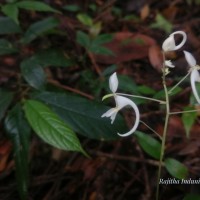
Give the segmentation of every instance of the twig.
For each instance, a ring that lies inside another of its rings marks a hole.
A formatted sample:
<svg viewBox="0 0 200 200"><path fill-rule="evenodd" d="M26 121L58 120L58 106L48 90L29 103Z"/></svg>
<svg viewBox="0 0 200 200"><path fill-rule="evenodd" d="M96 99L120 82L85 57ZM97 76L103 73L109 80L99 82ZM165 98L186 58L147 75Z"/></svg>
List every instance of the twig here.
<svg viewBox="0 0 200 200"><path fill-rule="evenodd" d="M189 110L185 111L173 112L168 113L171 115L181 114L186 113L196 112L200 111L199 109L195 110Z"/></svg>
<svg viewBox="0 0 200 200"><path fill-rule="evenodd" d="M101 12L94 20L94 21L98 21L102 16L104 16L108 9L112 7L112 5L117 1L115 0L111 0L107 2L106 3L104 6L103 8L102 6Z"/></svg>
<svg viewBox="0 0 200 200"><path fill-rule="evenodd" d="M49 80L48 82L56 86L66 90L69 91L73 92L74 93L78 94L92 100L95 98L93 96L83 92L77 89L69 87L70 86L66 86L61 84L57 81L53 80Z"/></svg>
<svg viewBox="0 0 200 200"><path fill-rule="evenodd" d="M97 151L88 151L90 155L91 154L96 156L100 156L116 160L121 160L126 161L137 162L141 163L139 162L147 163L147 164L155 166L159 166L159 161L154 160L150 159L142 159L137 157L129 156L123 156L114 154L110 154ZM164 166L164 163L161 164Z"/></svg>
<svg viewBox="0 0 200 200"><path fill-rule="evenodd" d="M88 55L94 67L94 68L99 76L101 77L102 75L102 73L98 65L97 65L93 55L91 52L88 52Z"/></svg>
<svg viewBox="0 0 200 200"><path fill-rule="evenodd" d="M161 141L162 139L162 137L158 134L160 133L158 133L148 125L144 122L141 120L139 121L143 124L154 133L158 136Z"/></svg>
<svg viewBox="0 0 200 200"><path fill-rule="evenodd" d="M143 162L142 165L142 169L144 177L145 185L144 183L145 187L145 191L143 195L143 198L141 199L149 199L151 195L151 192L149 180L149 176L148 176L146 163ZM142 152L140 147L139 146L138 144L137 147L137 148L140 155L140 159L143 160L145 159L144 156L143 152Z"/></svg>

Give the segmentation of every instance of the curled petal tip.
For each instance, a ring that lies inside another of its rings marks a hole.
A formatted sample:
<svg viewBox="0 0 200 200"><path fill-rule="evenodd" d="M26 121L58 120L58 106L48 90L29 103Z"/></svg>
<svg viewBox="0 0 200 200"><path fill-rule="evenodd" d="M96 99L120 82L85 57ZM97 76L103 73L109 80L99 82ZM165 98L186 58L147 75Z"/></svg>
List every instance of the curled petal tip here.
<svg viewBox="0 0 200 200"><path fill-rule="evenodd" d="M116 72L112 74L109 79L109 85L110 89L114 94L117 90L118 86L118 80Z"/></svg>
<svg viewBox="0 0 200 200"><path fill-rule="evenodd" d="M127 105L131 106L135 112L135 117L136 117L134 126L133 126L131 130L126 133L122 134L118 133L119 136L124 137L128 136L135 132L139 124L140 119L140 115L139 110L137 106L134 102L129 99L124 97L119 96L117 96L121 98L122 101L124 98L124 103L126 100L126 104L123 105L123 107Z"/></svg>
<svg viewBox="0 0 200 200"><path fill-rule="evenodd" d="M190 67L194 67L196 64L196 60L193 55L189 52L185 51L183 51L185 56L185 58L187 62Z"/></svg>
<svg viewBox="0 0 200 200"><path fill-rule="evenodd" d="M185 44L187 37L186 33L182 31L177 31L171 34L170 35L163 43L162 47L163 51L167 52L168 51L174 51L179 49ZM183 37L181 42L177 45L175 43L174 35L178 35L176 34L182 35L182 37Z"/></svg>

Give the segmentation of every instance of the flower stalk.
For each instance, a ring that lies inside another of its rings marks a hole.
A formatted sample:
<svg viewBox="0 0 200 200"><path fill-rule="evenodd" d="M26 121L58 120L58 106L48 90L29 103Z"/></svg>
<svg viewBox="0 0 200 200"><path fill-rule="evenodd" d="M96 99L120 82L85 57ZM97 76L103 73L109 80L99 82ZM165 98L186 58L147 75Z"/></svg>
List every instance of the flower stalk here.
<svg viewBox="0 0 200 200"><path fill-rule="evenodd" d="M168 126L170 113L170 108L169 95L166 84L166 76L165 71L164 69L163 71L163 75L162 80L163 78L163 84L165 95L165 99L166 105L165 103L166 108L165 106L166 111L165 120L164 128L162 138L161 148L160 155L159 163L158 174L157 181L156 196L156 200L160 199L159 198L159 184L161 176L162 166L165 150L165 146L167 133ZM164 54L163 52L163 57L165 57ZM165 65L164 68L165 69Z"/></svg>

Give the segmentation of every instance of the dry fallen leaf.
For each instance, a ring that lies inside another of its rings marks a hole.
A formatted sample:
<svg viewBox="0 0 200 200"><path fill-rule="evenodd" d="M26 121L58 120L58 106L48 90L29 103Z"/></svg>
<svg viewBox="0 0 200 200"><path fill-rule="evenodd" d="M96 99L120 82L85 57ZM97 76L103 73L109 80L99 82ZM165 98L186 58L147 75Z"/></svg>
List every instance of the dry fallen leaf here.
<svg viewBox="0 0 200 200"><path fill-rule="evenodd" d="M104 45L107 48L111 50L114 54L115 55L94 55L96 61L105 64L110 64L124 62L137 59L141 59L147 57L148 55L149 47L150 47L156 44L156 41L152 38L146 35L138 33L124 32L118 32L117 34L116 32L112 41Z"/></svg>
<svg viewBox="0 0 200 200"><path fill-rule="evenodd" d="M183 149L179 149L181 150L177 153L180 155L189 155L193 154L197 152L200 146L200 145L199 141L193 140L194 141L189 141L191 142L186 145L187 144L185 144Z"/></svg>
<svg viewBox="0 0 200 200"><path fill-rule="evenodd" d="M6 168L8 163L7 162L11 152L11 143L9 141L5 141L1 143L0 146L0 172L4 171Z"/></svg>
<svg viewBox="0 0 200 200"><path fill-rule="evenodd" d="M185 134L185 131L181 118L177 116L171 116L169 120L168 134L168 137L179 137L186 136L182 134Z"/></svg>
<svg viewBox="0 0 200 200"><path fill-rule="evenodd" d="M163 63L163 57L161 52L161 48L157 45L154 45L150 47L149 50L149 60L152 66L159 72L161 72L162 67Z"/></svg>
<svg viewBox="0 0 200 200"><path fill-rule="evenodd" d="M174 20L174 19L176 16L179 9L178 7L174 5L175 6L172 5L170 6L165 8L163 12L162 11L163 16L166 16L164 17L171 21Z"/></svg>
<svg viewBox="0 0 200 200"><path fill-rule="evenodd" d="M148 17L150 12L149 5L147 4L145 4L140 11L140 17L143 21L144 20Z"/></svg>

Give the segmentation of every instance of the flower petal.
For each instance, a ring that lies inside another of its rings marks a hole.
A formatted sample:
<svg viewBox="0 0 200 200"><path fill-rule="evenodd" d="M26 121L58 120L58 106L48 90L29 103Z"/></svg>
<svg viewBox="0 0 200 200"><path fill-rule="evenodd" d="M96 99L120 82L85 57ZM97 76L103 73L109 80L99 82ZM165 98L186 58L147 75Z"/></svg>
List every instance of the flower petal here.
<svg viewBox="0 0 200 200"><path fill-rule="evenodd" d="M113 114L114 113L116 112L116 108L112 108L110 109L101 116L102 118L105 117L111 117Z"/></svg>
<svg viewBox="0 0 200 200"><path fill-rule="evenodd" d="M118 86L118 79L116 73L116 72L112 74L109 79L109 85L110 89L114 94L117 90Z"/></svg>
<svg viewBox="0 0 200 200"><path fill-rule="evenodd" d="M118 133L118 135L123 137L128 136L134 132L135 132L135 131L137 128L139 124L140 119L140 115L139 110L137 106L134 102L127 98L122 96L118 96L118 94L115 98L117 106L118 106L119 110L126 106L130 106L134 109L136 117L134 126L133 126L131 130L126 133L122 134Z"/></svg>
<svg viewBox="0 0 200 200"><path fill-rule="evenodd" d="M196 87L195 82L200 82L200 77L199 72L195 69L193 69L191 73L191 79L190 77L191 83L191 85L193 93L198 103L200 104L200 100Z"/></svg>
<svg viewBox="0 0 200 200"><path fill-rule="evenodd" d="M116 117L118 110L112 114L110 118L111 118L111 123L112 125Z"/></svg>
<svg viewBox="0 0 200 200"><path fill-rule="evenodd" d="M165 62L165 66L172 68L174 68L176 66L172 64L171 60L166 60Z"/></svg>
<svg viewBox="0 0 200 200"><path fill-rule="evenodd" d="M191 53L187 52L188 51L183 51L185 56L185 58L190 67L194 67L196 64L196 60Z"/></svg>
<svg viewBox="0 0 200 200"><path fill-rule="evenodd" d="M179 49L185 44L187 37L185 32L181 31L177 31L171 34L170 35L163 43L162 47L163 51L167 52L168 51L174 51ZM179 34L183 36L183 38L181 42L177 45L175 43L174 35L177 35L175 34Z"/></svg>
<svg viewBox="0 0 200 200"><path fill-rule="evenodd" d="M163 42L162 47L163 51L167 52L168 51L172 51L175 47L176 46L175 43L174 36L171 36L171 35Z"/></svg>
<svg viewBox="0 0 200 200"><path fill-rule="evenodd" d="M102 118L105 117L110 117L111 119L111 123L112 125L114 121L118 112L118 109L116 108L112 108L110 109L101 116Z"/></svg>

